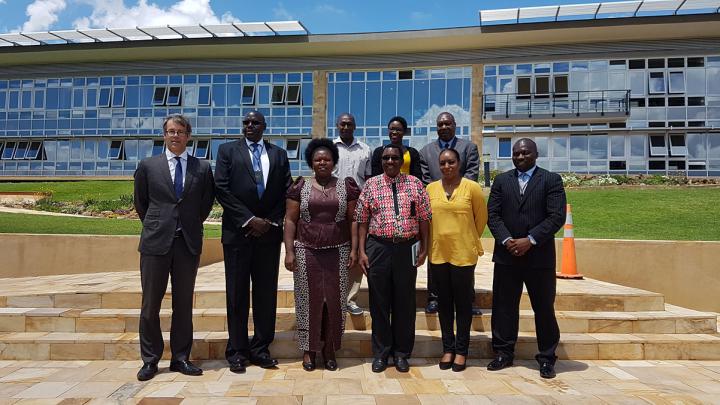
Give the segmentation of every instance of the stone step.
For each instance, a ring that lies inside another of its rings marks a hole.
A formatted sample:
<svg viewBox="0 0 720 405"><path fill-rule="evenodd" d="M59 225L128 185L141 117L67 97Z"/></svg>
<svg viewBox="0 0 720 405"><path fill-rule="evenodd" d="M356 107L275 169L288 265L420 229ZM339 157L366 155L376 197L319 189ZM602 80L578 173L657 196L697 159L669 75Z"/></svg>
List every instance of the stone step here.
<svg viewBox="0 0 720 405"><path fill-rule="evenodd" d="M557 352L559 359L588 360L720 360L720 334L595 334L563 333ZM135 360L140 359L138 333L107 333L20 332L0 335L0 360ZM223 359L227 338L227 332L196 332L192 353L192 359ZM343 340L343 348L338 352L338 357L372 357L370 331L348 331ZM438 358L442 353L439 331L417 331L413 356ZM293 331L278 332L270 349L274 357L296 359L301 355ZM470 353L473 358L491 358L490 333L473 331L471 335ZM535 333L521 332L516 347L516 359L532 359L537 351ZM164 332L165 348L164 358L169 358L169 334Z"/></svg>
<svg viewBox="0 0 720 405"><path fill-rule="evenodd" d="M707 313L666 305L666 311L609 312L587 311L558 311L556 315L562 332L572 333L715 333L717 329L717 316L713 313ZM86 309L48 308L0 308L0 332L54 332L109 333L138 332L138 328L140 309ZM226 310L221 308L193 309L194 329L200 331L227 331ZM290 331L296 328L296 320L294 308L278 308L276 323L276 331ZM419 308L416 317L416 330L440 330L438 314L427 314ZM371 330L371 317L367 311L361 316L346 316L346 330ZM476 331L490 331L491 309L483 309L483 315L474 317L472 327ZM519 330L525 332L535 332L534 317L532 310L521 310ZM171 310L163 309L160 314L162 331L170 331ZM252 316L249 325L252 330Z"/></svg>
<svg viewBox="0 0 720 405"><path fill-rule="evenodd" d="M602 312L613 311L627 312L642 311L663 311L665 302L662 294L635 289L625 288L617 291L604 290L596 292L566 292L558 290L554 307L559 311L598 311ZM32 308L131 309L140 307L142 293L138 291L106 292L71 292L25 295L0 296L0 307L17 308ZM225 290L217 289L196 290L194 300L194 308L203 309L226 308ZM277 307L282 308L294 308L294 292L290 289L279 289L277 296ZM484 289L476 289L476 305L482 308L490 308L492 304L492 292ZM420 309L426 305L427 291L423 288L418 288L416 296L416 304ZM368 308L368 292L364 288L359 294L357 301L359 305ZM522 293L521 309L530 309L531 305L527 293ZM167 293L162 304L162 308L171 308L171 294Z"/></svg>

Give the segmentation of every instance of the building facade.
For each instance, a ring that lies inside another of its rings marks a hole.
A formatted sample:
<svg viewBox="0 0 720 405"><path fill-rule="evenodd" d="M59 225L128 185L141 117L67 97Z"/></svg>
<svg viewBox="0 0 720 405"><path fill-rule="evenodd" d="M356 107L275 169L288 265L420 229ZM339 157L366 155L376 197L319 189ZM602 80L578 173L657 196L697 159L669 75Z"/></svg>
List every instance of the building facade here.
<svg viewBox="0 0 720 405"><path fill-rule="evenodd" d="M131 176L140 159L163 152L161 122L167 114L182 113L193 123L192 154L214 161L219 144L241 137L243 114L257 109L267 117L266 139L288 150L294 176L308 173L301 156L311 137L335 137L334 118L344 111L356 115L357 137L375 147L387 141L387 119L398 114L406 118L411 128L405 142L418 148L435 139L435 117L444 110L454 113L458 126L457 135L475 141L493 171L511 168L511 145L516 138L532 137L539 146L539 164L557 172L632 174L677 174L695 176L720 176L720 14L716 11L681 15L659 15L560 21L561 5L552 21L515 22L451 29L363 34L310 35L306 32L278 35L248 35L233 24L187 36L178 26L174 35L133 38L116 30L93 30L82 40L63 32L0 35L0 125L0 177L27 177Z"/></svg>

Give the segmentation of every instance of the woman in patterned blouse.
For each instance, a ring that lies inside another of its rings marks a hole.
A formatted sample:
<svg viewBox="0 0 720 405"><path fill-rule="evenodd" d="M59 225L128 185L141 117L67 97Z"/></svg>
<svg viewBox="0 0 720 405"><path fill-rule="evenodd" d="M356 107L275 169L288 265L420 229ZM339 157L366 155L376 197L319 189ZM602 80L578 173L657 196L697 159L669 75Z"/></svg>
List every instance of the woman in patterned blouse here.
<svg viewBox="0 0 720 405"><path fill-rule="evenodd" d="M349 177L340 180L331 174L339 159L338 149L330 139L313 139L305 150L305 159L314 172L314 177L307 179L299 177L288 190L284 234L284 243L286 251L284 264L287 270L294 272L294 284L298 341L300 349L304 351L302 367L308 371L314 370L316 353L323 352L325 370L337 370L335 351L340 349L345 320L345 305L347 297L348 270L356 261L356 235L351 230L352 218L360 191L355 181Z"/></svg>

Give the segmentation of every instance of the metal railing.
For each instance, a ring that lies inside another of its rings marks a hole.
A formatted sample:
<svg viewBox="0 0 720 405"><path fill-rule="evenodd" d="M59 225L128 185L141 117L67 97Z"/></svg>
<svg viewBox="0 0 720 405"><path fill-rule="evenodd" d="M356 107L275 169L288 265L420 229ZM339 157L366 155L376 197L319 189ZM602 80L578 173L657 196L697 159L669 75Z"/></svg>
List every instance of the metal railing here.
<svg viewBox="0 0 720 405"><path fill-rule="evenodd" d="M489 114L492 118L518 118L538 116L548 116L552 117L574 115L578 117L584 114L596 114L602 116L609 114L616 115L630 115L630 90L604 90L602 91L581 91L562 93L549 93L543 94L533 93L483 94L483 115L487 118Z"/></svg>

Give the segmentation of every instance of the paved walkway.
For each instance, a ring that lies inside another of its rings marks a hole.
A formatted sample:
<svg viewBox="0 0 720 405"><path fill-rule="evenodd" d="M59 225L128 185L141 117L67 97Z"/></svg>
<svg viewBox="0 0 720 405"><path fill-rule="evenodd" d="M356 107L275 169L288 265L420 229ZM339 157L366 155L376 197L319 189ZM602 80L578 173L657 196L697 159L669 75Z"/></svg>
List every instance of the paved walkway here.
<svg viewBox="0 0 720 405"><path fill-rule="evenodd" d="M146 404L190 404L213 403L254 404L342 404L351 405L374 404L482 404L497 403L548 404L552 403L583 404L623 403L632 404L676 404L681 403L720 404L720 361L560 361L557 365L558 377L551 380L540 379L533 361L518 361L514 367L494 373L485 370L486 360L470 360L468 369L461 373L439 370L434 359L414 359L410 374L402 374L390 369L380 374L371 373L369 362L359 359L339 359L340 369L334 372L324 371L305 372L298 361L282 362L275 371L249 367L246 374L238 375L229 372L224 361L209 361L197 363L206 370L202 377L190 377L167 371L168 362L161 362L161 372L150 382L138 382L135 377L140 361L102 361L48 362L0 361L0 403L67 404L141 403Z"/></svg>

